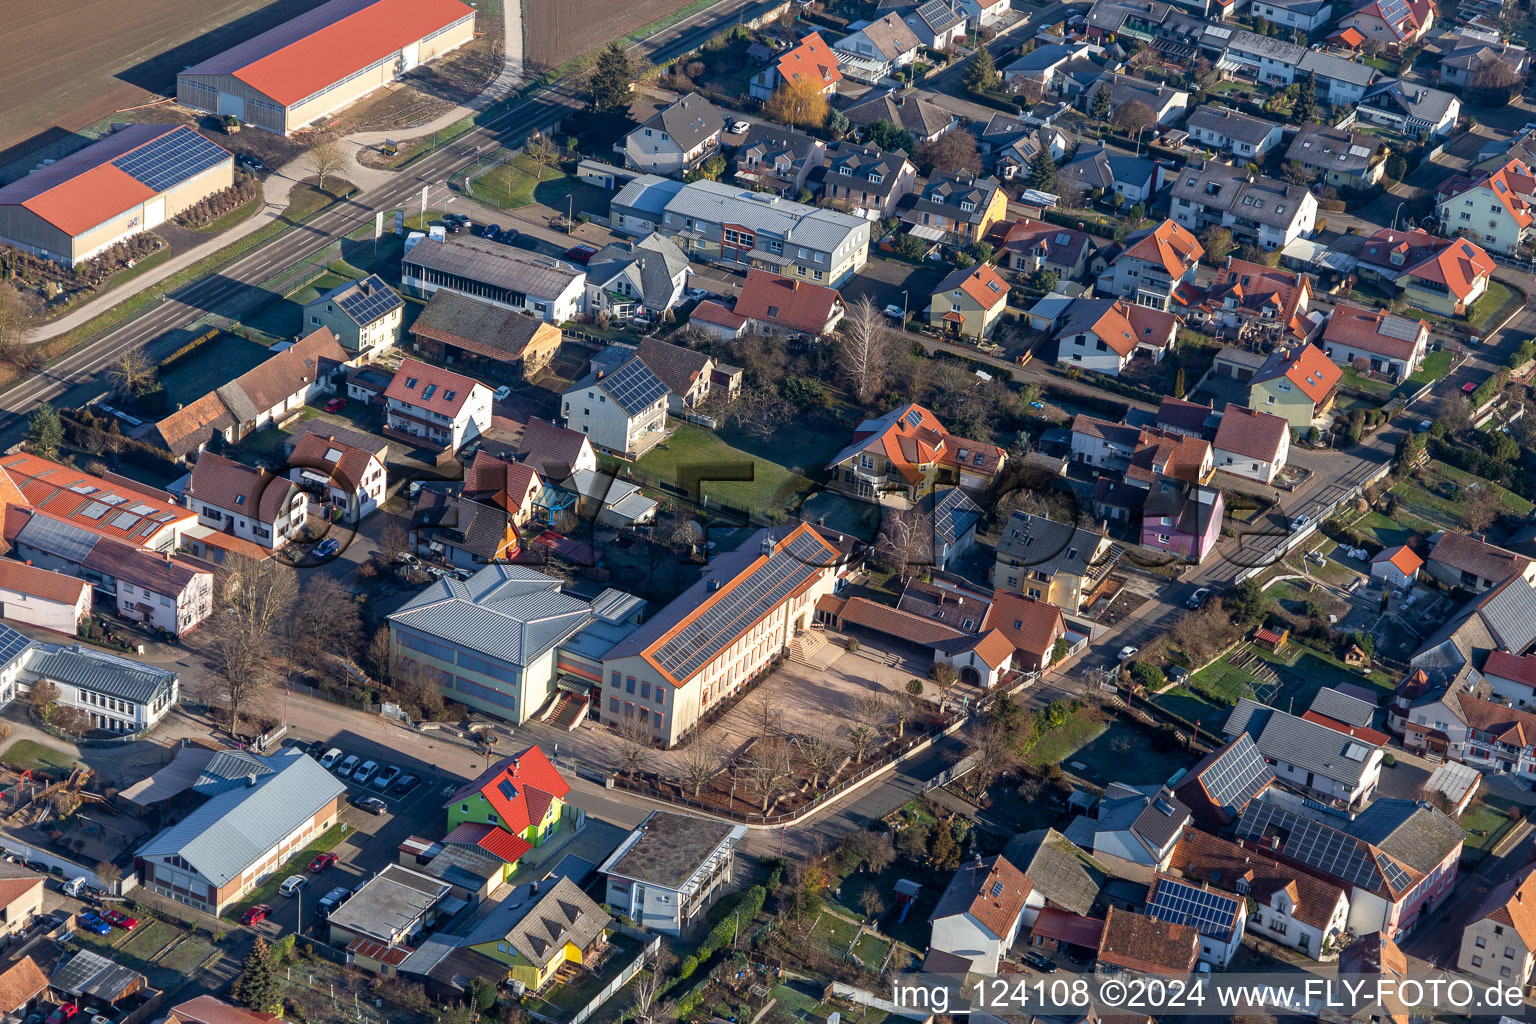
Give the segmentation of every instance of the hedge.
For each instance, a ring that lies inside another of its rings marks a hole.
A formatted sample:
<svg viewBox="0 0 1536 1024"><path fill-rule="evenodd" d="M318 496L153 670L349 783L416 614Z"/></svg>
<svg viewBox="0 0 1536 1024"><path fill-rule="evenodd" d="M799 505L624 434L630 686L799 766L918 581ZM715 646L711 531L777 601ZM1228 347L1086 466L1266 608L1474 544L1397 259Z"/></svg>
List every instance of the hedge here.
<svg viewBox="0 0 1536 1024"><path fill-rule="evenodd" d="M1050 397L1096 411L1114 421L1124 420L1130 408L1125 404L1111 399L1080 392L1052 383L1046 382L1044 387L1045 393Z"/></svg>

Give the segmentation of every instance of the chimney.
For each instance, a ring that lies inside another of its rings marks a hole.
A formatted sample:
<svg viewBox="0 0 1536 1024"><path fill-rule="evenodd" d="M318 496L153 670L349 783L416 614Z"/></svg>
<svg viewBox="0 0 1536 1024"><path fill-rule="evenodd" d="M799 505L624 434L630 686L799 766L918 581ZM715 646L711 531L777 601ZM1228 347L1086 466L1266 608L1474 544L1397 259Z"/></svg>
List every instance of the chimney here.
<svg viewBox="0 0 1536 1024"><path fill-rule="evenodd" d="M801 282L797 280L792 280L791 283L792 292L799 290Z"/></svg>

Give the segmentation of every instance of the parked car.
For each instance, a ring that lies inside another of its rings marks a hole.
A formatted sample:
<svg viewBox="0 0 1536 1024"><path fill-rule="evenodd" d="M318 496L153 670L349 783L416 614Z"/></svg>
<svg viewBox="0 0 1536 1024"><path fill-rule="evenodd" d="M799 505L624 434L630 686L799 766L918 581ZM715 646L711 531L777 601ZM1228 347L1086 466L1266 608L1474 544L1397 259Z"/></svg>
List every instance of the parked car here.
<svg viewBox="0 0 1536 1024"><path fill-rule="evenodd" d="M1036 951L1030 950L1023 953L1020 958L1024 963L1043 973L1049 974L1054 973L1059 969L1051 959Z"/></svg>
<svg viewBox="0 0 1536 1024"><path fill-rule="evenodd" d="M335 887L317 902L315 914L322 919L328 919L331 913L353 894L351 890L345 887Z"/></svg>
<svg viewBox="0 0 1536 1024"><path fill-rule="evenodd" d="M377 816L386 813L387 809L387 804L379 798L370 796L356 799L353 804L360 809Z"/></svg>
<svg viewBox="0 0 1536 1024"><path fill-rule="evenodd" d="M599 250L594 246L582 243L565 250L564 256L572 261L584 264L588 263Z"/></svg>
<svg viewBox="0 0 1536 1024"><path fill-rule="evenodd" d="M381 791L387 791L401 773L401 769L397 766L391 765L380 771L373 781L373 786Z"/></svg>
<svg viewBox="0 0 1536 1024"><path fill-rule="evenodd" d="M445 213L442 218L445 223L454 223L463 226L468 226L471 222L470 218L466 215L458 213Z"/></svg>
<svg viewBox="0 0 1536 1024"><path fill-rule="evenodd" d="M286 897L292 897L296 895L308 886L310 880L302 875L292 875L285 879L279 887L279 893Z"/></svg>
<svg viewBox="0 0 1536 1024"><path fill-rule="evenodd" d="M345 408L347 402L346 398L337 396L331 399L325 403L324 410L330 413L335 413Z"/></svg>
<svg viewBox="0 0 1536 1024"><path fill-rule="evenodd" d="M504 244L512 244L518 241L521 236L521 232L514 227L509 227L504 230L499 230L494 239Z"/></svg>
<svg viewBox="0 0 1536 1024"><path fill-rule="evenodd" d="M749 131L751 127L751 123L739 119L734 121L731 126L731 130L733 134L743 134Z"/></svg>
<svg viewBox="0 0 1536 1024"><path fill-rule="evenodd" d="M138 923L137 919L125 914L121 910L111 909L102 914L103 919L109 923L126 931L130 931L137 927Z"/></svg>
<svg viewBox="0 0 1536 1024"><path fill-rule="evenodd" d="M376 762L369 760L363 764L356 770L352 776L353 781L360 785L366 785L377 771L379 766Z"/></svg>
<svg viewBox="0 0 1536 1024"><path fill-rule="evenodd" d="M343 778L350 777L354 769L358 766L360 759L358 755L349 755L341 763L336 770L338 775Z"/></svg>
<svg viewBox="0 0 1536 1024"><path fill-rule="evenodd" d="M900 307L892 304L886 306L884 310L885 315L896 320L905 320L905 311Z"/></svg>
<svg viewBox="0 0 1536 1024"><path fill-rule="evenodd" d="M419 564L419 559L415 555L408 552L400 552L395 555L393 560L395 564L415 566Z"/></svg>
<svg viewBox="0 0 1536 1024"><path fill-rule="evenodd" d="M1135 646L1127 645L1122 647L1118 653L1117 661L1124 662L1135 656L1140 649Z"/></svg>
<svg viewBox="0 0 1536 1024"><path fill-rule="evenodd" d="M504 401L510 396L511 390L509 386L503 385L495 389L493 396L495 401Z"/></svg>
<svg viewBox="0 0 1536 1024"><path fill-rule="evenodd" d="M408 774L399 778L394 784L392 788L392 792L397 795L402 795L407 794L413 790L419 784L420 780L416 775Z"/></svg>
<svg viewBox="0 0 1536 1024"><path fill-rule="evenodd" d="M1189 609L1196 610L1202 607L1210 597L1211 593L1210 588L1205 587L1201 587L1192 594L1187 601L1186 604Z"/></svg>
<svg viewBox="0 0 1536 1024"><path fill-rule="evenodd" d="M241 923L248 926L252 926L266 919L271 911L271 906L263 904L258 904L248 909L241 918Z"/></svg>
<svg viewBox="0 0 1536 1024"><path fill-rule="evenodd" d="M1469 395L1473 394L1476 390L1478 384L1469 381L1463 385L1461 390L1466 394Z"/></svg>
<svg viewBox="0 0 1536 1024"><path fill-rule="evenodd" d="M492 224L486 226L481 233L484 238L494 240L500 235L501 229L499 225Z"/></svg>
<svg viewBox="0 0 1536 1024"><path fill-rule="evenodd" d="M337 855L333 852L323 852L319 854L310 862L308 870L313 873L320 873L335 864L338 859Z"/></svg>
<svg viewBox="0 0 1536 1024"><path fill-rule="evenodd" d="M312 554L317 558L328 558L334 556L339 550L339 542L333 538L327 538L314 548Z"/></svg>
<svg viewBox="0 0 1536 1024"><path fill-rule="evenodd" d="M111 925L94 912L86 912L77 916L76 921L81 928L99 935L107 935L111 933L112 929Z"/></svg>
<svg viewBox="0 0 1536 1024"><path fill-rule="evenodd" d="M47 1024L63 1024L78 1014L78 1007L72 1003L65 1003L58 1006L47 1018Z"/></svg>
<svg viewBox="0 0 1536 1024"><path fill-rule="evenodd" d="M254 173L258 173L264 170L264 165L260 158L254 155L241 153L237 158L237 163Z"/></svg>
<svg viewBox="0 0 1536 1024"><path fill-rule="evenodd" d="M328 770L332 769L342 756L342 751L338 748L332 747L325 751L319 762L322 767Z"/></svg>

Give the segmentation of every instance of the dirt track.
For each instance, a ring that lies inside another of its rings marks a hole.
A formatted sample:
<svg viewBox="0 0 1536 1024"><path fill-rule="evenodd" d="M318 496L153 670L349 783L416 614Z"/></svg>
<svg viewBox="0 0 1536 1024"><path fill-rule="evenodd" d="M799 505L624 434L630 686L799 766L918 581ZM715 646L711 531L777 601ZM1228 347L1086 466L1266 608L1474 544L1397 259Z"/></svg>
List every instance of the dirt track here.
<svg viewBox="0 0 1536 1024"><path fill-rule="evenodd" d="M613 0L526 0L524 29L526 58L532 66L548 68L557 67L572 58L618 39L687 5L688 0L630 0L624 3Z"/></svg>
<svg viewBox="0 0 1536 1024"><path fill-rule="evenodd" d="M6 61L0 64L0 168L34 149L94 123L119 109L173 94L176 72L314 6L314 0L65 0L0 0L0 25L4 25Z"/></svg>

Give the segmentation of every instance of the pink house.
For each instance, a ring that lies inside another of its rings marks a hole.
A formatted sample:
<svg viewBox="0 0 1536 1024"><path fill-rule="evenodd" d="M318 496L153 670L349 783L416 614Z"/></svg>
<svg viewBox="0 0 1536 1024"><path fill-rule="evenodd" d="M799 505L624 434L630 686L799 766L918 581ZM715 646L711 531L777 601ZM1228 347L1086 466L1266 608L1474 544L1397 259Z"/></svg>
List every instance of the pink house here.
<svg viewBox="0 0 1536 1024"><path fill-rule="evenodd" d="M1219 541L1224 512L1224 502L1221 490L1190 482L1181 482L1168 477L1159 477L1150 484L1142 515L1141 541L1144 546L1174 553L1196 564L1200 563L1212 552Z"/></svg>

